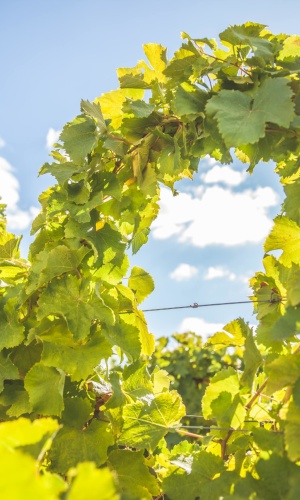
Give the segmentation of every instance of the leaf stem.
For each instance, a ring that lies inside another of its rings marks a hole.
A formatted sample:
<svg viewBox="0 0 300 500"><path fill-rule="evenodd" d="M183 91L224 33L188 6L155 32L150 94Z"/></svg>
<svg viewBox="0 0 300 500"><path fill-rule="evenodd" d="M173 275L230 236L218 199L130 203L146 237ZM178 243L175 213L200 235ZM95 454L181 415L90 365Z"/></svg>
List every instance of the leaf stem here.
<svg viewBox="0 0 300 500"><path fill-rule="evenodd" d="M255 393L247 404L245 405L245 409L249 410L252 406L256 400L262 392L266 386L268 382L268 378L266 378L266 379L263 383Z"/></svg>

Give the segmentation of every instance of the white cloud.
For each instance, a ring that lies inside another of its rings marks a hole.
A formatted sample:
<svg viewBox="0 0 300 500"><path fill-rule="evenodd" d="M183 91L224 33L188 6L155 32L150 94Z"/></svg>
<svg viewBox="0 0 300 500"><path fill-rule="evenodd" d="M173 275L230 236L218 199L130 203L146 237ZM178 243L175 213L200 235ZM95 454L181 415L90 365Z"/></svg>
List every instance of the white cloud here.
<svg viewBox="0 0 300 500"><path fill-rule="evenodd" d="M205 173L201 175L201 179L208 184L217 183L221 182L229 186L237 186L241 184L247 177L246 171L240 171L234 170L228 166L215 165L215 166Z"/></svg>
<svg viewBox="0 0 300 500"><path fill-rule="evenodd" d="M201 318L191 317L185 317L177 330L180 333L184 333L190 331L202 336L201 337L205 340L211 335L219 331L223 331L224 324L220 323L211 323L207 322Z"/></svg>
<svg viewBox="0 0 300 500"><path fill-rule="evenodd" d="M185 263L183 263L176 267L170 274L170 278L176 281L181 281L188 280L195 276L198 272L198 269L195 267Z"/></svg>
<svg viewBox="0 0 300 500"><path fill-rule="evenodd" d="M0 191L1 203L5 203L7 206L6 211L8 227L11 230L22 230L28 227L39 211L37 207L32 206L26 211L22 210L17 206L20 198L19 193L20 186L18 180L13 172L13 168L7 160L0 156Z"/></svg>
<svg viewBox="0 0 300 500"><path fill-rule="evenodd" d="M3 138L0 136L0 148L3 148L5 145L6 144Z"/></svg>
<svg viewBox="0 0 300 500"><path fill-rule="evenodd" d="M236 274L231 272L227 269L223 267L216 267L210 266L207 270L206 274L204 276L204 280L211 280L213 279L226 277L231 281L233 281L237 279L237 278Z"/></svg>
<svg viewBox="0 0 300 500"><path fill-rule="evenodd" d="M50 150L51 149L52 149L53 144L57 142L58 141L61 130L56 130L52 128L51 127L48 131L46 138L46 148Z"/></svg>
<svg viewBox="0 0 300 500"><path fill-rule="evenodd" d="M248 243L259 243L266 237L272 226L272 221L268 214L268 209L278 204L279 200L275 191L270 187L260 187L254 190L249 189L239 192L233 192L229 189L218 186L212 186L202 190L201 199L197 195L197 189L195 195L188 193L181 193L173 198L171 191L163 187L161 191L161 208L159 216L152 225L152 234L155 239L166 239L176 235L179 242L202 248L211 245L233 246Z"/></svg>

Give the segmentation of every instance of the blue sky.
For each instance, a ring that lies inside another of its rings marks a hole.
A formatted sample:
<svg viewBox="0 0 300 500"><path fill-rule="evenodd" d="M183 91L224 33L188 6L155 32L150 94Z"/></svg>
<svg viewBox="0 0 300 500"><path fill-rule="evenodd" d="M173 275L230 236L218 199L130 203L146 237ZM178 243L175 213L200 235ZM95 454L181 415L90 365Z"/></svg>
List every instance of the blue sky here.
<svg viewBox="0 0 300 500"><path fill-rule="evenodd" d="M275 33L283 32L293 34L299 33L300 4L299 0L253 0L248 3L234 0L186 1L168 0L103 2L99 0L1 0L0 5L0 63L2 71L0 97L0 194L8 205L9 230L23 235L22 250L24 257L28 248L30 223L39 206L37 199L40 192L54 182L50 176L37 177L38 169L49 157L47 143L64 124L78 114L80 99L92 99L117 87L116 68L133 66L143 56L142 43L156 42L168 47L169 58L181 43L180 32L185 31L195 37L215 37L230 24L240 24L249 20L266 24ZM213 302L244 300L249 294L247 280L256 271L261 270L262 242L271 226L271 220L280 209L282 190L273 171L273 165L259 165L252 177L246 175L244 166L237 162L225 169L214 162L203 160L193 182L185 181L177 185L180 196L172 199L167 191L163 190L161 215L155 223L149 242L131 262L148 270L155 280L156 288L151 297L142 305L146 308ZM150 330L158 336L191 328L205 335L240 315L254 324L251 305L146 314Z"/></svg>

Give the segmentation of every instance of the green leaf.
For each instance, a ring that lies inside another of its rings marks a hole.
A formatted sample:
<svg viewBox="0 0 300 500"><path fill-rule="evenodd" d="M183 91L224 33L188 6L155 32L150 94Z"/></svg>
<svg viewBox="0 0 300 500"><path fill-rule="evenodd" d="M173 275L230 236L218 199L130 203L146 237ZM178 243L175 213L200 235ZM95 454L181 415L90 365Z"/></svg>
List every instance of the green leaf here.
<svg viewBox="0 0 300 500"><path fill-rule="evenodd" d="M51 335L47 340L47 337L42 335L40 337L43 341L43 345L42 362L47 366L53 366L64 371L66 373L70 375L72 381L77 381L84 380L93 373L94 368L99 364L100 360L107 359L111 356L112 352L110 344L101 334L95 333L87 342L81 345L71 341L69 345L62 345L61 342L65 339L62 337L60 338L56 336L51 342Z"/></svg>
<svg viewBox="0 0 300 500"><path fill-rule="evenodd" d="M0 443L8 446L12 448L16 448L23 446L40 442L45 435L54 434L59 428L59 424L56 420L49 418L41 418L31 421L26 418L18 418L20 419L8 422L2 422L0 426Z"/></svg>
<svg viewBox="0 0 300 500"><path fill-rule="evenodd" d="M284 340L297 334L299 334L300 330L300 306L296 307L287 307L284 315L279 318L271 328L269 332L270 339L275 340Z"/></svg>
<svg viewBox="0 0 300 500"><path fill-rule="evenodd" d="M189 120L196 118L200 115L204 113L205 105L208 97L207 93L188 83L184 81L178 88L175 94L174 101L174 109L175 113L179 116L187 116Z"/></svg>
<svg viewBox="0 0 300 500"><path fill-rule="evenodd" d="M9 353L2 352L4 351L0 352L0 391L1 393L4 387L4 381L7 380L15 380L19 378L19 373L17 368L12 362L9 356Z"/></svg>
<svg viewBox="0 0 300 500"><path fill-rule="evenodd" d="M251 109L252 101L251 96L236 90L222 90L208 101L206 108L208 114L216 117L220 132L225 142L228 147L241 145L247 143L256 143L259 139L265 135L265 123L263 111Z"/></svg>
<svg viewBox="0 0 300 500"><path fill-rule="evenodd" d="M254 378L258 369L263 363L263 359L261 354L257 347L254 339L252 330L248 327L248 332L245 343L245 349L243 357L244 364L244 368L242 376L240 381L241 385L251 390L253 385Z"/></svg>
<svg viewBox="0 0 300 500"><path fill-rule="evenodd" d="M128 144L123 140L121 136L120 135L120 139L116 138L108 137L105 140L104 145L103 143L104 148L108 149L112 151L117 155L123 157L127 152L129 148L129 144Z"/></svg>
<svg viewBox="0 0 300 500"><path fill-rule="evenodd" d="M42 285L47 283L55 277L65 274L70 273L78 273L78 267L85 256L89 251L89 249L83 246L77 250L73 250L64 245L58 245L47 253L47 259L44 263L44 268L39 275L38 280L38 285Z"/></svg>
<svg viewBox="0 0 300 500"><path fill-rule="evenodd" d="M152 104L146 103L145 101L141 100L131 100L133 101L128 101L124 104L123 109L125 113L132 114L137 118L146 118L155 110L155 106Z"/></svg>
<svg viewBox="0 0 300 500"><path fill-rule="evenodd" d="M141 247L148 241L148 236L151 230L147 227L134 232L131 242L132 248L132 254L136 254Z"/></svg>
<svg viewBox="0 0 300 500"><path fill-rule="evenodd" d="M293 36L289 36L284 40L283 44L283 48L279 53L277 59L283 61L286 59L290 60L296 58L300 58L300 37L297 35L291 35Z"/></svg>
<svg viewBox="0 0 300 500"><path fill-rule="evenodd" d="M146 396L151 397L154 391L150 376L148 370L148 363L142 362L139 360L124 369L122 390L134 400L140 399L143 400Z"/></svg>
<svg viewBox="0 0 300 500"><path fill-rule="evenodd" d="M123 413L124 424L122 433L119 439L119 445L132 446L136 448L148 448L153 451L160 440L169 432L177 428L181 419L185 415L185 410L180 398L176 392L174 391L167 393L163 393L152 399L149 405L138 402L125 406Z"/></svg>
<svg viewBox="0 0 300 500"><path fill-rule="evenodd" d="M126 322L122 320L123 314L122 315L118 325L108 328L102 328L102 332L112 346L118 346L131 361L140 357L141 351L141 343L138 329L136 326Z"/></svg>
<svg viewBox="0 0 300 500"><path fill-rule="evenodd" d="M292 263L300 265L300 228L297 223L284 216L279 216L274 219L274 225L270 233L265 242L264 247L265 252L276 250L283 250L279 258L279 262L288 267L291 267Z"/></svg>
<svg viewBox="0 0 300 500"><path fill-rule="evenodd" d="M0 314L0 351L4 348L11 348L16 346L20 344L24 337L24 333L25 327L19 322L17 313L19 302L19 297L13 297L4 302L4 299L0 300L1 307Z"/></svg>
<svg viewBox="0 0 300 500"><path fill-rule="evenodd" d="M230 484L230 480L228 476L223 474L225 469L224 464L221 458L204 451L187 456L171 457L169 469L166 476L163 481L163 491L173 500L195 500L195 498L202 498L206 500L214 500L222 497L229 492Z"/></svg>
<svg viewBox="0 0 300 500"><path fill-rule="evenodd" d="M243 346L249 332L249 328L242 318L239 318L226 325L223 329L226 333L222 332L218 332L207 339L207 344L225 346Z"/></svg>
<svg viewBox="0 0 300 500"><path fill-rule="evenodd" d="M72 162L65 161L65 162L61 164L57 163L50 163L52 164L47 163L43 164L40 170L39 175L49 173L54 176L59 184L64 184L64 182L68 180L75 174L80 171L80 167Z"/></svg>
<svg viewBox="0 0 300 500"><path fill-rule="evenodd" d="M202 407L203 415L206 420L213 418L217 420L218 425L223 426L229 426L236 429L240 427L243 423L246 413L242 399L240 397L240 385L238 376L234 369L230 367L230 368L221 370L212 377L203 397L202 402Z"/></svg>
<svg viewBox="0 0 300 500"><path fill-rule="evenodd" d="M105 133L106 131L106 124L104 120L99 102L95 103L90 103L87 99L86 101L82 100L81 101L81 111L95 120L100 135Z"/></svg>
<svg viewBox="0 0 300 500"><path fill-rule="evenodd" d="M235 90L222 90L208 101L206 108L208 114L216 117L221 134L227 146L238 146L249 143L250 144L256 143L261 138L265 136L265 126L267 122L271 122L283 127L288 128L294 116L294 106L292 102L292 91L287 81L284 77L275 79L268 79L251 95ZM273 105L276 100L276 106Z"/></svg>
<svg viewBox="0 0 300 500"><path fill-rule="evenodd" d="M24 382L25 388L29 395L30 402L34 412L47 416L54 415L60 416L64 406L63 393L65 378L64 373L52 367L48 367L38 363L33 366L26 376Z"/></svg>
<svg viewBox="0 0 300 500"><path fill-rule="evenodd" d="M87 428L81 429L77 429L65 426L58 432L54 440L51 448L49 452L49 459L51 463L51 469L61 474L66 474L69 469L76 466L81 462L91 461L95 463L98 467L106 462L107 458L107 451L108 447L113 445L114 441L111 432L108 433L109 425L105 422L93 420Z"/></svg>
<svg viewBox="0 0 300 500"><path fill-rule="evenodd" d="M288 498L289 482L289 477L292 475L299 475L299 468L290 462L284 457L279 456L273 453L267 460L260 459L257 464L256 467L259 479L256 483L255 489L258 494L258 498L262 498L265 500L279 500L284 498Z"/></svg>
<svg viewBox="0 0 300 500"><path fill-rule="evenodd" d="M219 35L221 40L231 44L235 46L248 45L251 47L255 55L259 57L264 57L269 60L274 54L275 48L272 43L266 38L264 38L262 32L266 26L261 24L248 22L242 25L237 25L231 26L225 30Z"/></svg>
<svg viewBox="0 0 300 500"><path fill-rule="evenodd" d="M157 481L154 475L149 470L143 451L137 451L125 450L114 450L109 455L109 461L113 469L117 476L121 491L127 496L128 495L133 499L141 499L141 498L150 500L155 496L159 495L159 489Z"/></svg>
<svg viewBox="0 0 300 500"><path fill-rule="evenodd" d="M82 430L87 423L93 415L94 410L91 403L88 399L83 399L80 397L75 397L71 398L65 398L65 406L62 415L62 422L69 427L77 429Z"/></svg>
<svg viewBox="0 0 300 500"><path fill-rule="evenodd" d="M6 417L19 417L22 415L30 413L32 411L32 407L29 401L29 397L27 392L25 391L23 383L21 380L17 380L13 381L11 380L5 383L3 392L0 395L0 405L6 406Z"/></svg>
<svg viewBox="0 0 300 500"><path fill-rule="evenodd" d="M20 254L19 249L20 242L22 237L18 237L18 238L14 235L5 231L1 231L0 236L0 259L4 259L19 258Z"/></svg>
<svg viewBox="0 0 300 500"><path fill-rule="evenodd" d="M136 266L132 268L132 270L128 282L128 286L132 289L135 294L136 299L139 304L150 294L151 294L154 289L154 282L152 277L146 271Z"/></svg>
<svg viewBox="0 0 300 500"><path fill-rule="evenodd" d="M58 476L47 473L40 474L37 468L37 461L29 455L25 454L18 450L12 450L4 446L0 446L0 465L1 469L0 486L1 495L3 499L19 499L27 497L31 500L46 500L51 499L55 500L61 497L61 494L66 490L67 486L63 479Z"/></svg>
<svg viewBox="0 0 300 500"><path fill-rule="evenodd" d="M40 320L52 314L58 314L64 318L71 332L76 340L81 340L89 336L92 320L98 319L112 325L114 321L114 315L110 308L104 305L103 301L99 298L93 297L90 289L87 283L81 281L75 276L66 276L57 281L49 284L43 293L41 293L39 300L38 319Z"/></svg>
<svg viewBox="0 0 300 500"><path fill-rule="evenodd" d="M293 93L288 81L286 78L276 78L274 79L267 79L259 88L254 95L254 103L253 107L254 111L258 110L262 110L264 114L264 121L274 123L282 127L288 128L293 118L294 114ZM276 106L274 106L275 98L276 100Z"/></svg>
<svg viewBox="0 0 300 500"><path fill-rule="evenodd" d="M260 449L268 452L273 453L282 454L284 445L283 441L283 437L275 433L271 433L269 429L259 428L252 428L252 432L254 439L254 441Z"/></svg>
<svg viewBox="0 0 300 500"><path fill-rule="evenodd" d="M78 464L76 471L71 470L69 476L72 481L70 488L67 495L67 500L80 500L86 498L87 492L88 490L88 500L118 500L119 496L117 492L114 477L111 471L107 468L98 469L93 462L85 462Z"/></svg>
<svg viewBox="0 0 300 500"><path fill-rule="evenodd" d="M300 444L299 440L300 424L300 410L298 406L292 401L289 405L288 410L286 417L287 421L285 427L284 434L285 446L288 456L291 461L296 462L300 459Z"/></svg>
<svg viewBox="0 0 300 500"><path fill-rule="evenodd" d="M269 377L267 387L268 395L290 385L293 385L300 376L300 353L294 353L280 356L266 366L266 372Z"/></svg>
<svg viewBox="0 0 300 500"><path fill-rule="evenodd" d="M166 57L166 48L159 44L154 43L144 44L143 47L144 51L150 63L154 69L155 70L159 73L161 73L166 67L167 58Z"/></svg>
<svg viewBox="0 0 300 500"><path fill-rule="evenodd" d="M94 120L84 115L80 115L73 120L73 121L66 124L63 129L60 138L63 142L66 152L70 157L73 162L79 165L83 164L88 153L92 151L97 142L96 131L96 126Z"/></svg>

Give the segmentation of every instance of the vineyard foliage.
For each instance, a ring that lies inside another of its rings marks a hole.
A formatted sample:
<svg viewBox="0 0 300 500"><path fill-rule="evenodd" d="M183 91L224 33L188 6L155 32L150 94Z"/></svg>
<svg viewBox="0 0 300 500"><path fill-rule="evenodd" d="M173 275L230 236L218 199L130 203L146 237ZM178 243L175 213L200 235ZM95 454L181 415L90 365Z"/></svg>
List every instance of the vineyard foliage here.
<svg viewBox="0 0 300 500"><path fill-rule="evenodd" d="M274 35L261 24L248 23L228 28L220 34L220 45L210 39L193 39L184 32L182 45L170 60L163 46L152 43L144 46L146 59L132 68L117 69L120 87L92 101L81 101L81 113L64 127L52 155L53 161L42 166L40 174L50 173L57 182L40 195L41 211L32 224L33 241L26 261L19 253L20 238L6 231L5 207L1 206L0 267L0 471L0 496L4 499L122 499L126 500L160 498L195 500L236 499L297 500L300 492L300 283L300 80L300 36ZM174 183L183 178L191 178L207 154L223 164L231 163L233 154L247 164L250 174L258 162L274 161L287 197L264 245L264 270L251 278L253 304L259 322L256 333L239 317L209 339L204 347L194 335L177 336L177 348L173 351L161 342L152 360L155 342L139 306L155 287L150 274L138 267L130 268L127 251L137 252L147 241L151 224L159 212L160 186L168 186L175 194ZM190 414L202 415L203 432L183 426L195 425L176 389L182 393Z"/></svg>

